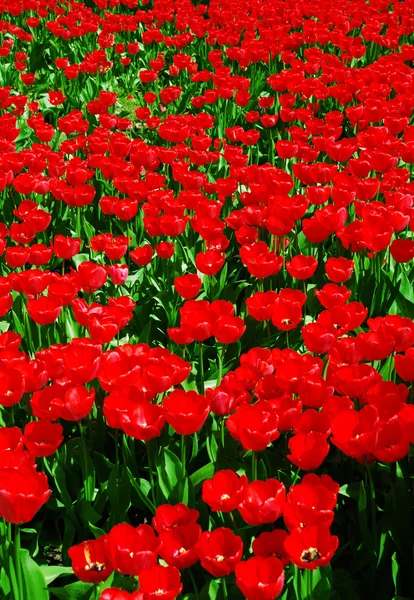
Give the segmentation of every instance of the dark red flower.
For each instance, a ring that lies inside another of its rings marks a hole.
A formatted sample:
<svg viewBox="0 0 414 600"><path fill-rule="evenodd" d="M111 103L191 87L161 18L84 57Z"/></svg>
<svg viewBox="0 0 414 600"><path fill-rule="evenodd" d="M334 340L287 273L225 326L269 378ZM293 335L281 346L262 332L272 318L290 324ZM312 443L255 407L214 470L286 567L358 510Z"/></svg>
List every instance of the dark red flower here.
<svg viewBox="0 0 414 600"><path fill-rule="evenodd" d="M335 258L333 257L328 259L325 266L326 273L330 281L337 283L343 283L349 279L352 275L354 267L354 261L346 259L342 257Z"/></svg>
<svg viewBox="0 0 414 600"><path fill-rule="evenodd" d="M106 536L102 536L94 540L85 541L68 549L68 554L72 562L72 568L76 577L82 581L95 584L105 581L114 570L110 562L106 551L107 545L106 540Z"/></svg>
<svg viewBox="0 0 414 600"><path fill-rule="evenodd" d="M247 487L244 498L238 507L240 513L245 522L251 525L260 525L266 523L271 523L275 521L282 515L285 501L286 493L284 485L279 481L275 479L269 479L265 481L253 481Z"/></svg>
<svg viewBox="0 0 414 600"><path fill-rule="evenodd" d="M203 568L215 577L224 577L230 574L241 560L243 553L243 543L241 538L233 533L229 528L221 527L211 531L207 531L202 534L196 545L196 549Z"/></svg>
<svg viewBox="0 0 414 600"><path fill-rule="evenodd" d="M8 522L16 524L30 522L39 510L49 499L51 491L48 487L48 480L44 473L36 472L31 466L20 466L18 469L14 468L4 468L0 469L0 515Z"/></svg>
<svg viewBox="0 0 414 600"><path fill-rule="evenodd" d="M27 302L27 310L31 318L39 325L47 325L51 324L57 320L62 310L62 306L60 302L54 298L45 296L41 296L36 299L32 299Z"/></svg>
<svg viewBox="0 0 414 600"><path fill-rule="evenodd" d="M394 358L395 369L399 377L405 381L409 382L414 381L414 347L407 349L404 354L396 354Z"/></svg>
<svg viewBox="0 0 414 600"><path fill-rule="evenodd" d="M67 260L79 253L81 242L81 238L76 238L66 237L60 234L55 236L52 248L56 256L64 260Z"/></svg>
<svg viewBox="0 0 414 600"><path fill-rule="evenodd" d="M165 419L175 430L179 435L190 435L200 430L207 418L210 411L210 404L206 397L192 390L185 392L184 390L176 389L164 398L162 405L165 412Z"/></svg>
<svg viewBox="0 0 414 600"><path fill-rule="evenodd" d="M138 440L147 441L159 436L165 424L165 420L163 407L157 404L151 404L147 402L141 402L136 404L131 404L128 409L120 414L120 419L119 424L121 429L128 435Z"/></svg>
<svg viewBox="0 0 414 600"><path fill-rule="evenodd" d="M27 449L36 457L44 457L52 455L62 443L63 439L63 427L59 424L44 420L37 421L33 421L27 424L24 430L24 443Z"/></svg>
<svg viewBox="0 0 414 600"><path fill-rule="evenodd" d="M152 521L154 527L159 534L165 531L169 531L181 526L186 526L195 523L199 517L199 513L196 509L191 509L183 503L179 503L174 505L165 504L157 507L154 517Z"/></svg>
<svg viewBox="0 0 414 600"><path fill-rule="evenodd" d="M144 594L145 600L175 600L182 590L182 584L180 578L180 573L178 569L171 566L166 567L159 565L157 565L149 569L144 570L140 575L139 579L140 589L139 591Z"/></svg>
<svg viewBox="0 0 414 600"><path fill-rule="evenodd" d="M323 524L329 527L332 524L334 516L334 510L337 500L338 486L329 476L325 475L321 477L313 474L309 474L304 477L301 483L291 487L287 496L284 511L284 520L287 528L291 531L298 527L302 527L310 525Z"/></svg>
<svg viewBox="0 0 414 600"><path fill-rule="evenodd" d="M252 549L255 556L265 558L270 557L274 557L279 559L285 567L291 562L289 556L284 548L284 542L288 536L288 532L280 529L275 529L270 532L263 532L252 542Z"/></svg>
<svg viewBox="0 0 414 600"><path fill-rule="evenodd" d="M319 567L328 565L338 546L338 537L330 535L329 528L325 525L311 525L303 528L299 527L290 533L284 544L285 549L293 563L301 568L313 570Z"/></svg>
<svg viewBox="0 0 414 600"><path fill-rule="evenodd" d="M159 552L161 557L168 565L173 566L181 570L193 566L198 560L198 556L195 547L200 537L202 531L201 526L195 523L191 523L187 525L182 525L160 533L160 540L161 544Z"/></svg>
<svg viewBox="0 0 414 600"><path fill-rule="evenodd" d="M245 561L240 562L235 568L237 585L247 600L275 600L282 592L284 584L284 577L283 564L279 559L272 557L263 558L261 557L253 557Z"/></svg>
<svg viewBox="0 0 414 600"><path fill-rule="evenodd" d="M135 597L129 593L118 588L108 588L104 590L100 596L99 600L131 600Z"/></svg>
<svg viewBox="0 0 414 600"><path fill-rule="evenodd" d="M198 294L201 288L202 282L199 276L195 274L188 274L177 277L174 281L174 286L178 294L187 300L190 299L195 298Z"/></svg>
<svg viewBox="0 0 414 600"><path fill-rule="evenodd" d="M312 470L318 468L322 463L326 457L329 451L329 445L326 440L326 434L313 431L309 433L303 433L297 434L290 438L289 443L289 448L290 452L287 456L290 461L298 467L304 470Z"/></svg>
<svg viewBox="0 0 414 600"><path fill-rule="evenodd" d="M18 368L14 368L9 364L7 369L0 366L0 406L9 407L20 402L21 399L25 390L25 384L21 370Z"/></svg>
<svg viewBox="0 0 414 600"><path fill-rule="evenodd" d="M212 479L204 480L202 488L202 498L210 507L214 511L230 512L239 506L240 502L243 500L247 485L247 477L243 475L239 477L235 471L229 470L223 470L216 472Z"/></svg>
<svg viewBox="0 0 414 600"><path fill-rule="evenodd" d="M312 256L297 255L292 257L292 259L286 263L286 268L289 274L296 279L305 280L311 277L315 272L317 268L318 264L317 260Z"/></svg>
<svg viewBox="0 0 414 600"><path fill-rule="evenodd" d="M332 442L346 454L355 458L360 461L373 453L377 445L379 421L378 416L378 411L374 406L366 405L360 411L352 410L342 410L331 420Z"/></svg>
<svg viewBox="0 0 414 600"><path fill-rule="evenodd" d="M145 524L135 527L124 522L113 527L110 532L105 538L107 556L114 569L125 575L131 575L138 576L144 569L148 569L156 564L160 543L153 530L149 525Z"/></svg>
<svg viewBox="0 0 414 600"><path fill-rule="evenodd" d="M233 438L241 442L245 449L257 451L264 450L271 442L276 440L280 435L278 429L279 418L276 412L269 404L264 401L260 401L253 405L239 405L236 412L227 419L226 424Z"/></svg>

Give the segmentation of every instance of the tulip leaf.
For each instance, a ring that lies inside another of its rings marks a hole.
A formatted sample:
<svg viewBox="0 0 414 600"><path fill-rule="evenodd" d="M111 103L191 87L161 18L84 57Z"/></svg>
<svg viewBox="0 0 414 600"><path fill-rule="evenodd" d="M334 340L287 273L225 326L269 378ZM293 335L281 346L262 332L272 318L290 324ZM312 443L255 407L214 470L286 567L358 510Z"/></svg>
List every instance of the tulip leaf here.
<svg viewBox="0 0 414 600"><path fill-rule="evenodd" d="M68 585L62 588L51 588L50 591L52 595L60 600L89 600L94 592L93 585L79 581Z"/></svg>
<svg viewBox="0 0 414 600"><path fill-rule="evenodd" d="M44 577L46 584L48 585L52 582L59 577L73 575L73 571L71 567L67 567L58 565L43 565L39 567Z"/></svg>
<svg viewBox="0 0 414 600"><path fill-rule="evenodd" d="M25 598L36 598L36 600L49 600L49 593L47 589L47 584L41 567L31 558L28 550L22 549L20 551L20 557L24 589L25 589Z"/></svg>
<svg viewBox="0 0 414 600"><path fill-rule="evenodd" d="M126 467L129 478L130 483L137 494L140 501L154 514L155 512L155 507L148 496L150 489L149 483L144 480L140 479L136 479L128 467ZM145 494L145 488L148 491ZM147 486L143 486L146 482Z"/></svg>
<svg viewBox="0 0 414 600"><path fill-rule="evenodd" d="M215 468L213 463L208 463L190 475L190 480L195 489L205 480L213 477Z"/></svg>
<svg viewBox="0 0 414 600"><path fill-rule="evenodd" d="M162 448L156 459L156 465L158 476L158 482L162 493L166 500L170 500L174 492L177 488L179 482L183 477L183 468L181 463L175 454L166 448Z"/></svg>

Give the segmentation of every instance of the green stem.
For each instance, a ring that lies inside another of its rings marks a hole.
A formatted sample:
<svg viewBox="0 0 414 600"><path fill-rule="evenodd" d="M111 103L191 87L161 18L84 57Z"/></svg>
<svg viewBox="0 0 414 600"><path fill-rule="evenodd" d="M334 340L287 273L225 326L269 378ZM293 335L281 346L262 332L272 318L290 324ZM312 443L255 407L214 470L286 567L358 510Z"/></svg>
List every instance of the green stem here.
<svg viewBox="0 0 414 600"><path fill-rule="evenodd" d="M181 461L183 472L183 477L185 476L186 470L186 436L182 435L181 438L180 447L180 451Z"/></svg>
<svg viewBox="0 0 414 600"><path fill-rule="evenodd" d="M23 590L23 584L22 573L20 552L21 548L20 535L20 530L19 525L15 525L14 550L15 568L16 572L17 584L16 596L15 600L19 600L24 597Z"/></svg>
<svg viewBox="0 0 414 600"><path fill-rule="evenodd" d="M199 598L199 594L198 587L197 585L192 571L190 567L188 570L190 578L193 588L194 594L195 592L196 600L200 599Z"/></svg>
<svg viewBox="0 0 414 600"><path fill-rule="evenodd" d="M223 365L224 357L226 346L227 345L223 344L222 343L221 350L219 353L219 370L217 382L217 386L220 385L222 378Z"/></svg>
<svg viewBox="0 0 414 600"><path fill-rule="evenodd" d="M375 488L370 465L366 459L364 459L368 477L370 494L371 515L372 527L372 534L375 554L378 550L377 540L376 513L376 499Z"/></svg>
<svg viewBox="0 0 414 600"><path fill-rule="evenodd" d="M227 600L228 596L227 589L226 578L224 577L223 576L222 580L223 596L224 600Z"/></svg>
<svg viewBox="0 0 414 600"><path fill-rule="evenodd" d="M81 464L83 479L85 499L88 502L92 502L94 494L94 489L90 486L88 474L87 450L86 441L84 436L82 424L80 420L78 424L80 435L81 440L80 441L81 448L80 452L81 458Z"/></svg>
<svg viewBox="0 0 414 600"><path fill-rule="evenodd" d="M309 569L306 570L307 590L307 600L312 600L313 584L313 571Z"/></svg>
<svg viewBox="0 0 414 600"><path fill-rule="evenodd" d="M221 444L224 451L225 449L225 420L224 415L221 419Z"/></svg>
<svg viewBox="0 0 414 600"><path fill-rule="evenodd" d="M258 466L258 459L257 452L253 451L252 452L252 481L256 481L258 478L257 474Z"/></svg>
<svg viewBox="0 0 414 600"><path fill-rule="evenodd" d="M205 393L204 370L203 353L203 349L202 342L199 342L199 353L200 373L200 379L201 379L200 383L201 393L203 394Z"/></svg>
<svg viewBox="0 0 414 600"><path fill-rule="evenodd" d="M155 508L156 506L156 498L154 481L153 474L153 466L151 448L150 442L146 442L148 461L149 477L150 481L151 491L152 501Z"/></svg>

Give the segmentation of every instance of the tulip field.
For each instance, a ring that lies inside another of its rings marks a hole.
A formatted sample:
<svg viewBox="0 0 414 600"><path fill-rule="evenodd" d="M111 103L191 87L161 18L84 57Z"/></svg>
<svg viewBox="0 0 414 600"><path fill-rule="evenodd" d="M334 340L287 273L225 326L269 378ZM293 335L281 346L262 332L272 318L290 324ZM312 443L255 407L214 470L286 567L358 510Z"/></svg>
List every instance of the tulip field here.
<svg viewBox="0 0 414 600"><path fill-rule="evenodd" d="M403 0L0 0L0 600L414 600L414 2Z"/></svg>

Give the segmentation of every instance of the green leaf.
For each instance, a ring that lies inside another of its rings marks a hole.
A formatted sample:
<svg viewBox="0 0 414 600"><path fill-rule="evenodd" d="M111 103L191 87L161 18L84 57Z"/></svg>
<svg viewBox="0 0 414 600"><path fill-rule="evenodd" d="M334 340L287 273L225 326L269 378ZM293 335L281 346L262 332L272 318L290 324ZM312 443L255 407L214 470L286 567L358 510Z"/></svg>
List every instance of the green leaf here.
<svg viewBox="0 0 414 600"><path fill-rule="evenodd" d="M130 506L131 501L130 484L128 473L125 467L121 469L115 467L110 474L108 482L108 498L111 505L111 509L110 520L111 524L115 524L120 521L124 520L124 516L127 512Z"/></svg>
<svg viewBox="0 0 414 600"><path fill-rule="evenodd" d="M129 468L127 468L130 483L137 494L142 503L155 515L155 506L144 491L143 482L148 484L147 490L147 494L150 488L148 483L144 480L136 480Z"/></svg>
<svg viewBox="0 0 414 600"><path fill-rule="evenodd" d="M66 567L58 565L54 565L46 566L48 565L43 565L39 567L42 573L47 586L60 576L66 576L73 575L73 571L71 567Z"/></svg>
<svg viewBox="0 0 414 600"><path fill-rule="evenodd" d="M76 505L76 513L84 527L88 527L89 523L95 524L101 519L101 515L96 512L90 503L83 499L79 501Z"/></svg>
<svg viewBox="0 0 414 600"><path fill-rule="evenodd" d="M182 464L176 455L172 452L165 448L162 448L156 459L156 465L158 476L158 483L163 494L167 501L170 499L179 482L184 476Z"/></svg>
<svg viewBox="0 0 414 600"><path fill-rule="evenodd" d="M68 585L62 588L51 588L50 591L54 596L61 600L87 600L91 597L91 593L93 590L93 585L79 581Z"/></svg>
<svg viewBox="0 0 414 600"><path fill-rule="evenodd" d="M398 583L399 573L399 566L396 553L393 553L391 561L392 577L394 585L395 591L396 592L398 592L398 587L399 587Z"/></svg>
<svg viewBox="0 0 414 600"><path fill-rule="evenodd" d="M216 579L211 579L211 581L205 585L201 591L200 596L200 600L217 600L219 596L220 581Z"/></svg>
<svg viewBox="0 0 414 600"><path fill-rule="evenodd" d="M82 253L75 255L72 259L77 269L81 263L85 261L89 261L91 259L90 258L89 254Z"/></svg>
<svg viewBox="0 0 414 600"><path fill-rule="evenodd" d="M104 535L105 535L105 531L102 529L93 525L92 523L89 523L89 528L91 532L92 532L96 539Z"/></svg>
<svg viewBox="0 0 414 600"><path fill-rule="evenodd" d="M25 549L20 549L20 556L22 570L23 582L25 592L24 598L36 598L36 600L49 600L49 593L47 589L47 584L41 568L30 556L29 551Z"/></svg>
<svg viewBox="0 0 414 600"><path fill-rule="evenodd" d="M205 480L213 477L215 468L213 463L208 463L190 475L190 480L195 489L199 485Z"/></svg>

